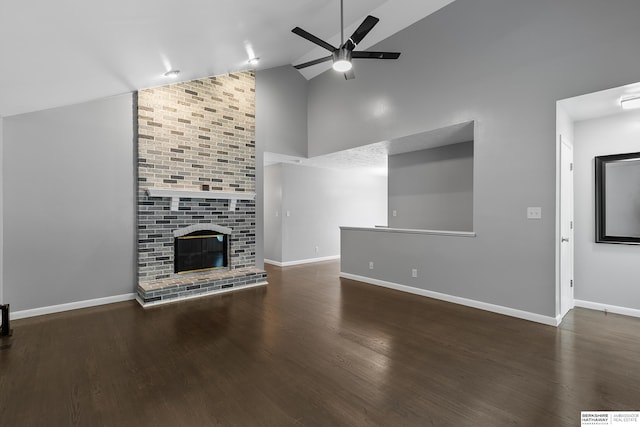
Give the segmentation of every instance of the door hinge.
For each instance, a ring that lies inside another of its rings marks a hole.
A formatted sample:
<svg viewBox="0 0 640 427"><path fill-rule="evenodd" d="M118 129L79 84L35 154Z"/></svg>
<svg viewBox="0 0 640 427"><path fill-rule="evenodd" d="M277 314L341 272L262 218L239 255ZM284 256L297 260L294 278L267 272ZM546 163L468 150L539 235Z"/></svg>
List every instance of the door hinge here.
<svg viewBox="0 0 640 427"><path fill-rule="evenodd" d="M573 229L574 225L573 226L573 221L570 221L570 229Z"/></svg>
<svg viewBox="0 0 640 427"><path fill-rule="evenodd" d="M570 163L569 167L570 171L573 171L574 165L573 163Z"/></svg>
<svg viewBox="0 0 640 427"><path fill-rule="evenodd" d="M571 279L570 282L570 287L573 288L573 279Z"/></svg>

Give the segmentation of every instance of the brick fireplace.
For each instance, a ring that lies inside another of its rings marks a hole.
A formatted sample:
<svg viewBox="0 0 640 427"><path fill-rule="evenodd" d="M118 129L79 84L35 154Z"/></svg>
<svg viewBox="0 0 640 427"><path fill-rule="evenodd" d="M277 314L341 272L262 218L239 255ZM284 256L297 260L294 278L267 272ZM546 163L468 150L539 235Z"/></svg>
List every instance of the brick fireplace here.
<svg viewBox="0 0 640 427"><path fill-rule="evenodd" d="M146 306L246 287L266 284L266 272L255 268L255 77L253 72L246 71L138 91L138 277L137 298L142 305ZM175 273L174 240L188 231L225 230L227 265L207 268L197 272Z"/></svg>

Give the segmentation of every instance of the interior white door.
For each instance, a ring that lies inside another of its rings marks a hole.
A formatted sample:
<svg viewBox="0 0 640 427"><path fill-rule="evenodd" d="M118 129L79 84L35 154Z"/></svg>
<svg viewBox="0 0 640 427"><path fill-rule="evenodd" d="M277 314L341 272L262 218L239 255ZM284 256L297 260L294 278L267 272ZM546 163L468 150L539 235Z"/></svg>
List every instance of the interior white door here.
<svg viewBox="0 0 640 427"><path fill-rule="evenodd" d="M572 146L569 141L561 137L560 150L560 158L561 167L560 178L560 231L560 314L563 318L574 305L573 268L574 241L573 204L573 153Z"/></svg>

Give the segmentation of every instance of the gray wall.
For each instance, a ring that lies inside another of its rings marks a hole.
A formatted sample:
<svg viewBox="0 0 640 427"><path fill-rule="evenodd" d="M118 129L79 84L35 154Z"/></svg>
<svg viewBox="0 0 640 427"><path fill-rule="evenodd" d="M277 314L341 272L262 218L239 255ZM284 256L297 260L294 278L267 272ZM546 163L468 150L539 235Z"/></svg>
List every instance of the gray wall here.
<svg viewBox="0 0 640 427"><path fill-rule="evenodd" d="M376 225L386 225L387 187L387 177L364 170L336 170L285 164L275 167L271 166L266 169L282 172L279 179L267 180L275 185L265 187L265 199L277 200L277 192L281 190L281 203L280 210L275 206L265 210L265 225L275 221L281 221L281 243L265 240L267 248L280 248L282 254L280 258L265 257L272 260L285 263L340 255L340 226L353 226L372 227Z"/></svg>
<svg viewBox="0 0 640 427"><path fill-rule="evenodd" d="M288 65L256 72L256 204L256 266L262 269L265 256L265 226L264 221L265 215L263 194L264 182L264 151L301 157L307 157L307 92L308 82L292 67Z"/></svg>
<svg viewBox="0 0 640 427"><path fill-rule="evenodd" d="M4 297L14 311L37 308L134 292L136 281L135 267L134 146L133 96L129 94L71 106L4 118L3 194L4 198Z"/></svg>
<svg viewBox="0 0 640 427"><path fill-rule="evenodd" d="M264 258L270 260L282 263L282 194L283 190L282 171L282 165L278 164L264 167L264 189L263 193L264 203Z"/></svg>
<svg viewBox="0 0 640 427"><path fill-rule="evenodd" d="M416 286L437 287L446 293L549 316L556 315L555 232L556 171L555 100L640 81L640 56L628 54L636 51L640 33L637 17L640 13L640 2L633 0L615 0L607 2L576 0L457 0L434 14L380 43L375 49L403 51L399 61L360 61L355 64L356 79L348 82L335 73L327 72L312 80L309 89L309 155L314 156L475 119L474 162L474 239L451 238L447 244L430 236L411 237L419 240L410 244L401 240L389 245L382 257L401 259L415 256L416 246L421 249L418 268L432 267ZM359 260L343 253L343 270L356 273ZM527 206L542 206L543 220L526 220ZM351 246L352 251L367 251L371 242L362 240ZM404 272L390 275L387 280L402 283L408 281ZM431 264L435 256L442 262Z"/></svg>
<svg viewBox="0 0 640 427"><path fill-rule="evenodd" d="M307 92L308 82L299 72L289 65L256 72L256 137L261 140L261 144L264 151L301 157L307 157Z"/></svg>
<svg viewBox="0 0 640 427"><path fill-rule="evenodd" d="M640 309L640 288L637 281L640 276L640 245L595 244L595 189L594 156L640 151L640 112L635 111L598 119L575 122L574 160L575 246L575 298L579 300L636 309Z"/></svg>
<svg viewBox="0 0 640 427"><path fill-rule="evenodd" d="M439 230L473 231L473 141L388 156L388 175L389 227L395 228ZM395 210L396 216L392 216Z"/></svg>

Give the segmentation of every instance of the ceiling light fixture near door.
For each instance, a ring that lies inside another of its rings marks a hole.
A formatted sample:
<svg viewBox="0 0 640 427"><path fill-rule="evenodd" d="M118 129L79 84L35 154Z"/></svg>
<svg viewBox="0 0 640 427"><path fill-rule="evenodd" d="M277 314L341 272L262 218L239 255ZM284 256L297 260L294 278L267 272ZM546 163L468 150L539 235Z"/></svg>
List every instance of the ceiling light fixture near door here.
<svg viewBox="0 0 640 427"><path fill-rule="evenodd" d="M260 58L258 57L253 57L248 60L248 63L253 66L257 66L259 62Z"/></svg>
<svg viewBox="0 0 640 427"><path fill-rule="evenodd" d="M369 15L365 19L355 31L350 38L344 41L343 0L340 0L340 20L341 42L340 47L336 47L296 26L291 32L331 52L331 55L294 66L297 70L332 60L334 70L344 73L345 79L349 80L356 77L352 69L352 59L396 59L400 56L400 52L386 52L354 51L355 48L379 21L379 19Z"/></svg>
<svg viewBox="0 0 640 427"><path fill-rule="evenodd" d="M640 95L636 95L630 97L622 98L620 101L621 107L626 110L627 109L633 109L640 108Z"/></svg>
<svg viewBox="0 0 640 427"><path fill-rule="evenodd" d="M180 70L171 70L164 73L165 78L166 77L171 78L175 78L180 74Z"/></svg>

